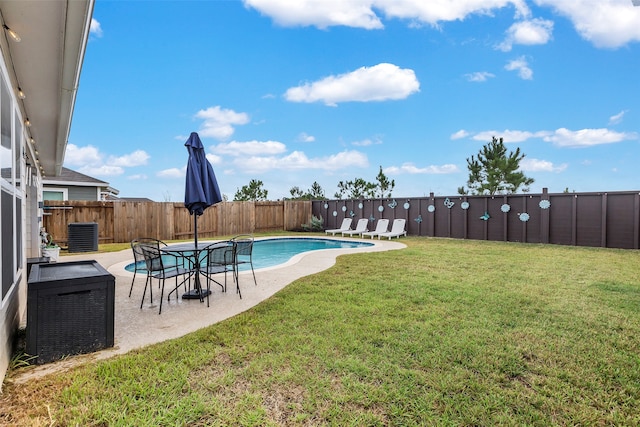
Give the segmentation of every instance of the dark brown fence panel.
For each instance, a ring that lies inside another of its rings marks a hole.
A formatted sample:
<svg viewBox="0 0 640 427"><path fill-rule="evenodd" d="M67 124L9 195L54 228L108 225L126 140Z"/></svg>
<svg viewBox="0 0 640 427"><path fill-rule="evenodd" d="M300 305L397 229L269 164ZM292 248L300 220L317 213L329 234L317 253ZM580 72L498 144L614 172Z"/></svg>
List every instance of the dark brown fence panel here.
<svg viewBox="0 0 640 427"><path fill-rule="evenodd" d="M427 198L396 199L397 203L393 204L393 199L314 201L311 208L314 215L325 218L325 228L337 228L345 217L353 210L355 219L362 217L387 218L391 220L404 217L407 221L406 231L411 235L536 243L546 243L585 246L601 246L634 249L640 249L640 192L548 194L545 189L542 194L526 194L503 196L470 196L436 197L432 194Z"/></svg>
<svg viewBox="0 0 640 427"><path fill-rule="evenodd" d="M576 199L577 206L576 207L577 214L576 219L576 246L591 246L595 247L602 246L602 241L601 228L603 223L602 219L602 199L601 195L595 194L590 194L586 195L579 195Z"/></svg>
<svg viewBox="0 0 640 427"><path fill-rule="evenodd" d="M607 198L606 215L606 246L628 249L634 248L635 234L636 230L630 225L634 223L636 198L618 194L609 194Z"/></svg>
<svg viewBox="0 0 640 427"><path fill-rule="evenodd" d="M564 245L576 245L575 234L575 216L576 200L577 196L572 194L562 194L560 195L550 195L548 199L551 205L549 209L549 243Z"/></svg>

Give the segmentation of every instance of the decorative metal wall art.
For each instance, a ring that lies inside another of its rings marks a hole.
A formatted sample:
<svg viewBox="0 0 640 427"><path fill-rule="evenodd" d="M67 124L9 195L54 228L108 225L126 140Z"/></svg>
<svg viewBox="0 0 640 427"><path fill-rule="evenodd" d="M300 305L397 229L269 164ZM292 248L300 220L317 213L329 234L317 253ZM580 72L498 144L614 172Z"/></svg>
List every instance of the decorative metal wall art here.
<svg viewBox="0 0 640 427"><path fill-rule="evenodd" d="M378 207L378 211L380 212L383 212L384 211L384 207L385 206L381 205Z"/></svg>
<svg viewBox="0 0 640 427"><path fill-rule="evenodd" d="M403 206L405 210L408 210L410 208L410 204L409 202L405 202Z"/></svg>
<svg viewBox="0 0 640 427"><path fill-rule="evenodd" d="M418 217L414 219L419 225L423 220L421 215L418 216Z"/></svg>
<svg viewBox="0 0 640 427"><path fill-rule="evenodd" d="M390 203L387 205L392 209L394 209L398 204L396 200L395 199Z"/></svg>
<svg viewBox="0 0 640 427"><path fill-rule="evenodd" d="M485 213L481 216L480 217L481 220L488 221L490 218L490 216L488 212L486 210Z"/></svg>
<svg viewBox="0 0 640 427"><path fill-rule="evenodd" d="M548 209L551 205L550 201L548 200L541 200L539 203L539 207L542 209Z"/></svg>
<svg viewBox="0 0 640 427"><path fill-rule="evenodd" d="M501 211L504 213L508 213L511 209L510 205L505 203L501 207Z"/></svg>
<svg viewBox="0 0 640 427"><path fill-rule="evenodd" d="M529 214L525 212L526 213L521 213L519 214L519 218L522 222L526 222L530 219L530 215Z"/></svg>
<svg viewBox="0 0 640 427"><path fill-rule="evenodd" d="M461 205L460 205L463 210L467 210L469 207L470 206L468 202L464 201L466 202L462 202Z"/></svg>
<svg viewBox="0 0 640 427"><path fill-rule="evenodd" d="M436 209L434 205L429 205L427 208L428 212L434 212Z"/></svg>
<svg viewBox="0 0 640 427"><path fill-rule="evenodd" d="M454 202L450 201L449 197L444 200L444 205L449 209L451 209L455 204Z"/></svg>

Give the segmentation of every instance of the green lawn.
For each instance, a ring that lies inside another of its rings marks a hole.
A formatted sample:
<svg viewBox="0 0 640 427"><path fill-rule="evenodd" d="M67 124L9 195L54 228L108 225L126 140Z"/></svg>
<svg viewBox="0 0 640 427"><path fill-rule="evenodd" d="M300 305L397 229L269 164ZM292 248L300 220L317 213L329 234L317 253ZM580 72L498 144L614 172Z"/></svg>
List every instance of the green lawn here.
<svg viewBox="0 0 640 427"><path fill-rule="evenodd" d="M278 425L401 426L426 425L639 425L640 421L640 251L424 238L406 238L407 250L341 256L333 269L299 280L250 311L187 336L21 385L5 382L0 423L19 425L130 425L141 426Z"/></svg>

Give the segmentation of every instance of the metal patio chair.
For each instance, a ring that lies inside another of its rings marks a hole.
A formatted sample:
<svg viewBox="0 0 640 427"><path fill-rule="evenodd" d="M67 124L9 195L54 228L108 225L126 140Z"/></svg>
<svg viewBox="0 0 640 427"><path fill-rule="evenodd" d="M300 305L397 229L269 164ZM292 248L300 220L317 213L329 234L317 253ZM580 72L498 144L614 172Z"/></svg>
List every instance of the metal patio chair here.
<svg viewBox="0 0 640 427"><path fill-rule="evenodd" d="M178 289L179 286L189 280L192 270L191 268L185 268L178 262L176 256L176 261L174 265L166 265L162 255L168 256L161 251L160 247L163 242L157 240L155 241L139 243L140 249L144 257L145 265L147 272L147 276L140 307L142 309L147 288L149 286L151 292L151 283L154 278L158 280L161 290L159 314L161 313L164 294L165 280L171 278L175 278L175 286L172 292ZM178 276L188 276L179 285L178 281ZM169 300L171 292L167 295Z"/></svg>

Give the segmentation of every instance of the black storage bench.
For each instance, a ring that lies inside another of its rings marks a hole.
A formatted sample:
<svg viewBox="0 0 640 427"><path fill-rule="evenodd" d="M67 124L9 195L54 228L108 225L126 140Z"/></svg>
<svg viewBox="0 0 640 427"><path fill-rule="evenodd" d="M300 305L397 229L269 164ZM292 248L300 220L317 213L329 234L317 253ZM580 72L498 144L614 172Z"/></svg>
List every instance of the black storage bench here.
<svg viewBox="0 0 640 427"><path fill-rule="evenodd" d="M115 278L94 260L80 261L33 265L28 279L26 349L29 355L35 356L38 364L54 361L69 355L87 353L114 346L114 316Z"/></svg>

